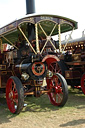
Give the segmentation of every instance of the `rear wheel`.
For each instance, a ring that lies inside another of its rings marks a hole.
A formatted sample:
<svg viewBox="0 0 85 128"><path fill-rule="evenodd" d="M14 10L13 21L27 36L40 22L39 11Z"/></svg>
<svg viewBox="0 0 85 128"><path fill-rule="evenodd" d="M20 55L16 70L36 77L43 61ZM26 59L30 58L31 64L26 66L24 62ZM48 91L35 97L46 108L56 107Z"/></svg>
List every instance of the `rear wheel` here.
<svg viewBox="0 0 85 128"><path fill-rule="evenodd" d="M85 94L85 73L84 73L81 79L81 88L83 93Z"/></svg>
<svg viewBox="0 0 85 128"><path fill-rule="evenodd" d="M61 74L57 73L57 74L52 76L52 78L48 79L46 79L47 83L47 89L50 89L51 90L48 94L50 101L53 105L58 106L64 106L68 98L68 90L67 83L63 76Z"/></svg>
<svg viewBox="0 0 85 128"><path fill-rule="evenodd" d="M62 61L56 61L51 63L50 62L48 69L54 73L59 73L63 75L64 77L65 75L65 70L67 70L67 68L64 62Z"/></svg>
<svg viewBox="0 0 85 128"><path fill-rule="evenodd" d="M18 113L16 114L20 113L20 112L22 109L24 105L24 92L22 84L18 77L14 76L12 76L8 79L6 87L6 97L7 103L9 110L13 113Z"/></svg>
<svg viewBox="0 0 85 128"><path fill-rule="evenodd" d="M59 62L52 62L51 64L50 62L49 69L49 70L53 72L54 73L58 73L62 74L61 69L58 63Z"/></svg>

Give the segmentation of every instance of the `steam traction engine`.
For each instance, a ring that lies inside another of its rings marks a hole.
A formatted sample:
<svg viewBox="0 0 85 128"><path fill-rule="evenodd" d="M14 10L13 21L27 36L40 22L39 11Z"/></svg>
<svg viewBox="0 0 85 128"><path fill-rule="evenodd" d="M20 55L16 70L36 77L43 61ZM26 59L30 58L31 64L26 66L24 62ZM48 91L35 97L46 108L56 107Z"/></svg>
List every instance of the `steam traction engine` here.
<svg viewBox="0 0 85 128"><path fill-rule="evenodd" d="M68 96L68 91L67 84L63 76L59 73L57 64L61 62L60 61L58 57L57 46L57 42L55 42L51 37L58 34L59 40L59 50L61 50L60 39L60 33L66 32L77 28L77 23L74 21L70 19L58 16L52 15L31 15L13 22L5 26L0 29L0 50L1 48L0 55L0 93L7 91L6 92L6 97L7 103L9 110L13 113L18 113L22 110L24 103L24 96L29 95L33 95L36 97L38 97L45 93L47 93L49 97L51 103L56 106L64 106L67 100ZM45 81L45 83L42 82Z"/></svg>
<svg viewBox="0 0 85 128"><path fill-rule="evenodd" d="M61 65L63 62L64 66L62 67L61 68L61 74L63 74L66 79L68 84L71 85L72 88L79 88L79 89L81 88L83 93L85 94L85 37L84 35L80 38L76 39L72 39L68 41L68 43L65 42L67 41L63 41L62 44L62 50L64 47L64 50L65 54L62 54L61 57Z"/></svg>

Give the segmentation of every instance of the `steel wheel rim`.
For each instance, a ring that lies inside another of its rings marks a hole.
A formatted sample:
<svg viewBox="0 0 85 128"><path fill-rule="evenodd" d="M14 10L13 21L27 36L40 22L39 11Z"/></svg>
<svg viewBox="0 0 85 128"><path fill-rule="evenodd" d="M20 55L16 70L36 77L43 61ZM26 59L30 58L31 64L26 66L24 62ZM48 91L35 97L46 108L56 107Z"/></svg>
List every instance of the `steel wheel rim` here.
<svg viewBox="0 0 85 128"><path fill-rule="evenodd" d="M7 83L6 93L6 97L9 110L13 113L15 113L18 105L18 93L16 87L16 85L13 79L10 78Z"/></svg>

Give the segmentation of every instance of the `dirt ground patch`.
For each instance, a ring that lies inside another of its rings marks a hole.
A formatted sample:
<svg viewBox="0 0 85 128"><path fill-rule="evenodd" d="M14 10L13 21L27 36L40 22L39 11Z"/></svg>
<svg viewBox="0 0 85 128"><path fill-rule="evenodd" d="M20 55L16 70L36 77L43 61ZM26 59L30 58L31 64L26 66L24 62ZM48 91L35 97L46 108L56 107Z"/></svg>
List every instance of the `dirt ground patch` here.
<svg viewBox="0 0 85 128"><path fill-rule="evenodd" d="M69 90L69 95L68 100L66 104L63 108L53 106L49 101L48 96L46 95L41 96L40 98L30 97L25 98L25 103L27 103L27 106L23 108L22 112L18 115L11 114L8 109L6 103L5 99L1 98L0 99L0 128L81 128L85 128L85 98L84 94L81 93L83 92L76 90Z"/></svg>

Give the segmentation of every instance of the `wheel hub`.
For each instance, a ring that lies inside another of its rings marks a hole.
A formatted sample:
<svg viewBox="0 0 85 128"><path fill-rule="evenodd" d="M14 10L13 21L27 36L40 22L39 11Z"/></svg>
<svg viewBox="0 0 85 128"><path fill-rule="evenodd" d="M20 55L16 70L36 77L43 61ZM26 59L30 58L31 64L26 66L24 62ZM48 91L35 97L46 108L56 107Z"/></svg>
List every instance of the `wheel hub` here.
<svg viewBox="0 0 85 128"><path fill-rule="evenodd" d="M63 92L62 91L59 85L58 87L57 87L53 87L53 91L55 94Z"/></svg>

